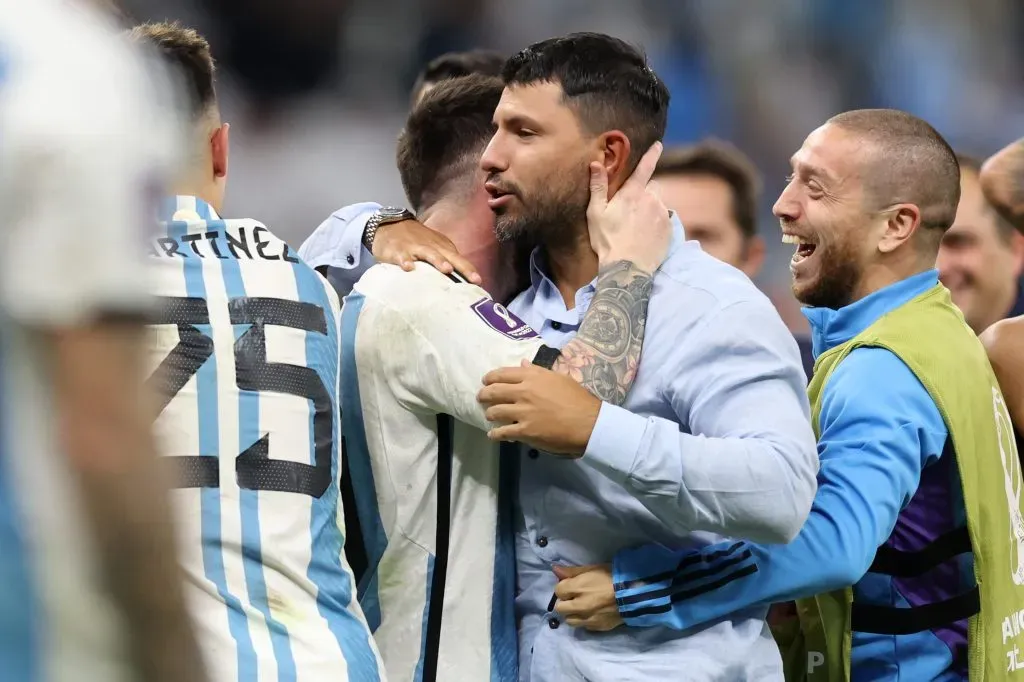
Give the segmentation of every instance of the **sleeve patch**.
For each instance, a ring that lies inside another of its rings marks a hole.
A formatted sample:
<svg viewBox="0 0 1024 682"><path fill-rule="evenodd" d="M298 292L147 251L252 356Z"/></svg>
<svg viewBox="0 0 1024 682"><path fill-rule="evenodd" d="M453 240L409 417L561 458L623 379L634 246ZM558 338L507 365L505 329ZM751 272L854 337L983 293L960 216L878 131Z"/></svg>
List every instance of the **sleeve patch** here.
<svg viewBox="0 0 1024 682"><path fill-rule="evenodd" d="M491 328L509 338L516 340L535 338L539 335L528 325L500 304L489 298L483 298L472 305L473 311Z"/></svg>

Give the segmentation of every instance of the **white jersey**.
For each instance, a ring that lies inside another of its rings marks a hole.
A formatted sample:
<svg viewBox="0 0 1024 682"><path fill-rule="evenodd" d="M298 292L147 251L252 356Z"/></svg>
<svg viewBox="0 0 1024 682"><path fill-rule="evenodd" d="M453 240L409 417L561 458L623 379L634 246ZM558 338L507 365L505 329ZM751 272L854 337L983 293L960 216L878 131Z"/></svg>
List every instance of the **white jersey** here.
<svg viewBox="0 0 1024 682"><path fill-rule="evenodd" d="M160 317L152 335L152 383L163 400L155 431L173 476L172 496L180 538L179 549L188 580L187 598L212 679L221 682L375 682L383 678L378 655L356 597L355 585L343 552L343 515L339 495L341 445L339 403L339 301L331 287L264 226L253 220L221 220L207 203L192 197L175 197L163 206L163 233L154 240L150 260L153 291L160 297Z"/></svg>
<svg viewBox="0 0 1024 682"><path fill-rule="evenodd" d="M343 419L349 470L369 567L360 584L360 597L392 682L516 680L516 641L513 605L515 584L511 510L517 462L486 437L487 421L476 397L488 370L558 354L545 348L537 334L476 286L452 279L422 263L411 273L387 264L370 268L344 302L342 331Z"/></svg>
<svg viewBox="0 0 1024 682"><path fill-rule="evenodd" d="M175 147L173 113L156 106L155 82L140 57L118 38L116 28L72 2L0 0L0 307L0 593L0 682L119 682L133 678L126 657L123 623L101 583L96 549L81 508L81 497L61 450L48 351L48 332L91 323L107 315L143 317L149 310L143 271L145 236L152 228L152 185L165 177Z"/></svg>

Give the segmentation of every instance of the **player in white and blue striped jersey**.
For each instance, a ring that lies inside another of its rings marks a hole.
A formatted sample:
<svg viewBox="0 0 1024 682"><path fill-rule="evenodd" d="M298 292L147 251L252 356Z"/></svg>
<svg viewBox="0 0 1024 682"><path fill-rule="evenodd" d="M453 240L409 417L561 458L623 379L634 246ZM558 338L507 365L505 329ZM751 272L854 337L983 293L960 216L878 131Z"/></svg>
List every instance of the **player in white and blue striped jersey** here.
<svg viewBox="0 0 1024 682"><path fill-rule="evenodd" d="M537 333L478 287L420 262L409 273L390 263L369 268L345 300L343 319L344 424L350 477L368 567L360 583L360 597L392 682L478 681L511 682L518 680L512 514L517 452L499 452L499 445L488 438L489 421L515 421L514 417L477 401L485 373L508 365L526 381L545 369L518 366L523 360L565 374L611 403L620 403L631 385L641 345L651 276L667 250L670 229L667 210L645 187L660 152L652 150L609 205L606 181L595 175L589 225L602 269L593 292L593 302L577 336L559 352L544 346ZM504 88L501 80L474 75L437 84L413 109L399 142L399 169L407 194L424 222L441 230L481 273L484 284L500 299L513 292L516 284L509 251L496 244L484 178L477 162L492 133L491 118ZM329 248L340 235L326 234L338 223L326 223L303 248L316 267L349 261L343 252Z"/></svg>
<svg viewBox="0 0 1024 682"><path fill-rule="evenodd" d="M177 146L174 109L158 106L160 81L121 40L111 22L77 2L0 0L0 501L0 679L4 682L179 682L205 679L173 555L170 513L151 440L151 428L143 397L143 326L151 304L144 292L144 237L152 227L152 185L165 177Z"/></svg>
<svg viewBox="0 0 1024 682"><path fill-rule="evenodd" d="M189 604L213 678L221 682L375 682L384 678L378 654L356 598L355 584L343 553L343 516L339 493L341 447L339 385L340 302L331 287L264 226L254 220L224 220L218 214L227 175L228 127L220 121L213 83L213 65L207 42L195 32L175 25L159 24L135 28L133 38L153 44L179 67L193 95L194 141L190 171L179 180L179 195L164 202L163 233L152 242L152 286L162 305L152 341L153 383L162 398L155 426L174 480L173 500L181 532L179 545L188 583Z"/></svg>

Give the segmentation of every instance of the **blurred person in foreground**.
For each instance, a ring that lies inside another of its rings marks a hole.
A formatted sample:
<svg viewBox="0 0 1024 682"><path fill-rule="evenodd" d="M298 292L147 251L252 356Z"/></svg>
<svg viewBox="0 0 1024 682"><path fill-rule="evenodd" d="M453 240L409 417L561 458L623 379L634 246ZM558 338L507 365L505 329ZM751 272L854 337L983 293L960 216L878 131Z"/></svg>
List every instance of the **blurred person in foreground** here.
<svg viewBox="0 0 1024 682"><path fill-rule="evenodd" d="M757 229L757 214L761 185L759 174L751 160L731 144L713 138L693 145L670 148L663 154L654 176L667 207L674 211L684 227L687 239L698 241L705 252L737 268L753 280L760 274L765 258L765 244ZM813 375L813 357L809 338L801 335L796 337L806 375Z"/></svg>
<svg viewBox="0 0 1024 682"><path fill-rule="evenodd" d="M809 386L821 464L813 509L798 537L787 546L724 542L693 553L641 548L648 572L578 590L588 607L576 616L601 623L600 609L617 603L617 614L631 627L667 626L687 630L749 605L797 599L797 621L782 625L779 636L787 657L787 679L870 682L916 680L997 680L1024 668L1017 615L1024 606L1024 530L1020 502L1022 480L1005 404L981 345L937 277L934 265L940 242L957 214L960 186L957 159L945 141L926 122L896 110L864 110L840 114L812 133L792 159L793 175L774 208L788 241L798 245L791 263L794 291L811 323L819 370ZM693 574L710 579L730 570L735 578L702 584Z"/></svg>
<svg viewBox="0 0 1024 682"><path fill-rule="evenodd" d="M668 257L655 275L643 351L634 385L621 407L599 399L568 378L537 367L503 368L487 375L482 393L493 439L528 442L521 457L517 543L520 680L624 680L671 679L683 665L697 680L775 679L782 673L778 650L764 622L766 607L751 607L684 634L667 628L590 633L567 627L552 605L560 565L609 562L617 553L648 542L680 547L704 546L727 535L785 542L798 533L813 494L816 457L803 376L795 343L768 300L741 274L686 241L676 218ZM504 69L505 91L494 115L497 130L482 158L498 242L540 242L529 261L530 286L508 308L557 348L572 340L594 300L599 261L589 241L586 221L591 165L604 165L612 192L618 191L647 148L662 137L669 93L635 48L601 34L574 34L533 45L509 60ZM410 219L411 213L383 207L367 221L338 225L331 268L336 282L355 275L371 257L408 266L418 258L461 273L466 265L450 241ZM343 247L362 236L364 249L357 255ZM630 564L626 570L644 572L644 566Z"/></svg>
<svg viewBox="0 0 1024 682"><path fill-rule="evenodd" d="M526 361L571 377L595 395L614 403L621 402L637 373L633 369L641 350L653 274L667 251L672 230L665 207L646 187L661 148L656 144L614 198L607 200L607 177L594 175L588 215L589 236L601 263L594 299L578 335L559 352L545 346L537 334L480 288L421 263L410 273L390 264L371 267L345 299L343 317L344 426L351 486L358 511L349 528L358 520L365 547L367 572L360 578L360 593L390 680L517 680L512 510L516 461L514 449L499 456L499 444L488 440L485 408L475 399L483 375L494 367ZM498 252L479 158L492 133L491 117L504 89L501 79L474 76L448 80L429 92L413 110L399 139L397 160L406 193L423 221L448 235L458 246L481 255L479 244ZM493 282L507 290L515 278ZM312 253L310 264L317 265L322 257Z"/></svg>
<svg viewBox="0 0 1024 682"><path fill-rule="evenodd" d="M1021 444L1020 435L1024 433L1024 316L1018 315L995 323L981 335L1005 396ZM980 174L982 188L987 198L1018 231L1024 232L1024 138L1005 148L984 163Z"/></svg>
<svg viewBox="0 0 1024 682"><path fill-rule="evenodd" d="M941 282L950 289L953 302L961 309L968 324L979 334L999 320L1024 314L1024 293L1021 286L1021 274L1024 267L1024 237L995 208L983 194L979 177L981 162L971 157L958 154L961 176L961 194L955 221L943 238L938 254L937 267Z"/></svg>
<svg viewBox="0 0 1024 682"><path fill-rule="evenodd" d="M411 104L415 107L422 99L424 95L441 82L452 79L476 74L494 77L499 77L506 58L500 52L478 49L466 51L446 53L430 61L419 73L411 91Z"/></svg>
<svg viewBox="0 0 1024 682"><path fill-rule="evenodd" d="M119 41L114 25L77 2L0 2L0 134L0 205L2 212L0 286L4 445L0 455L0 679L22 682L200 682L206 678L184 601L165 486L154 452L144 390L144 324L151 309L142 266L145 229L152 219L152 193L173 163L178 111L155 105L168 94L159 74L147 74L141 57Z"/></svg>
<svg viewBox="0 0 1024 682"><path fill-rule="evenodd" d="M191 120L187 166L160 207L161 223L149 260L151 287L161 306L150 337L151 383L160 399L154 414L166 464L173 475L173 503L180 523L179 546L188 584L191 613L200 630L205 659L218 682L255 680L258 673L281 680L375 682L384 679L378 654L355 596L354 580L343 555L344 531L339 496L341 446L339 394L340 304L325 281L259 221L219 218L228 175L229 128L221 119L214 84L214 64L205 38L177 24L146 24L132 29L131 38L158 51L188 85Z"/></svg>

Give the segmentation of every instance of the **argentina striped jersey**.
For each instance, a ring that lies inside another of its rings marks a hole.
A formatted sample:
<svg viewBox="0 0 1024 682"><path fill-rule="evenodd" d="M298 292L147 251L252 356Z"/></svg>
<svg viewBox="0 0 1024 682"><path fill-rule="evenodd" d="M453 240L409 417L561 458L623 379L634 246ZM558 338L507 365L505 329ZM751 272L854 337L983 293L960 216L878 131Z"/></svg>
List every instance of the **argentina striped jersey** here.
<svg viewBox="0 0 1024 682"><path fill-rule="evenodd" d="M411 273L389 264L371 267L346 298L343 311L343 417L349 467L368 567L359 584L360 598L392 682L513 682L518 679L515 623L512 608L515 595L512 514L516 460L487 438L484 408L475 400L484 374L493 369L535 359L544 346L536 333L477 287L448 277L420 262Z"/></svg>
<svg viewBox="0 0 1024 682"><path fill-rule="evenodd" d="M339 390L340 305L331 287L264 226L252 220L222 220L207 203L191 196L166 200L161 233L153 240L150 261L153 287L161 311L152 332L152 382L161 399L155 430L173 477L173 498L180 536L180 550L189 586L188 599L212 680L246 682L374 682L383 679L380 661L356 598L353 577L343 554L344 526L339 487L341 448Z"/></svg>

